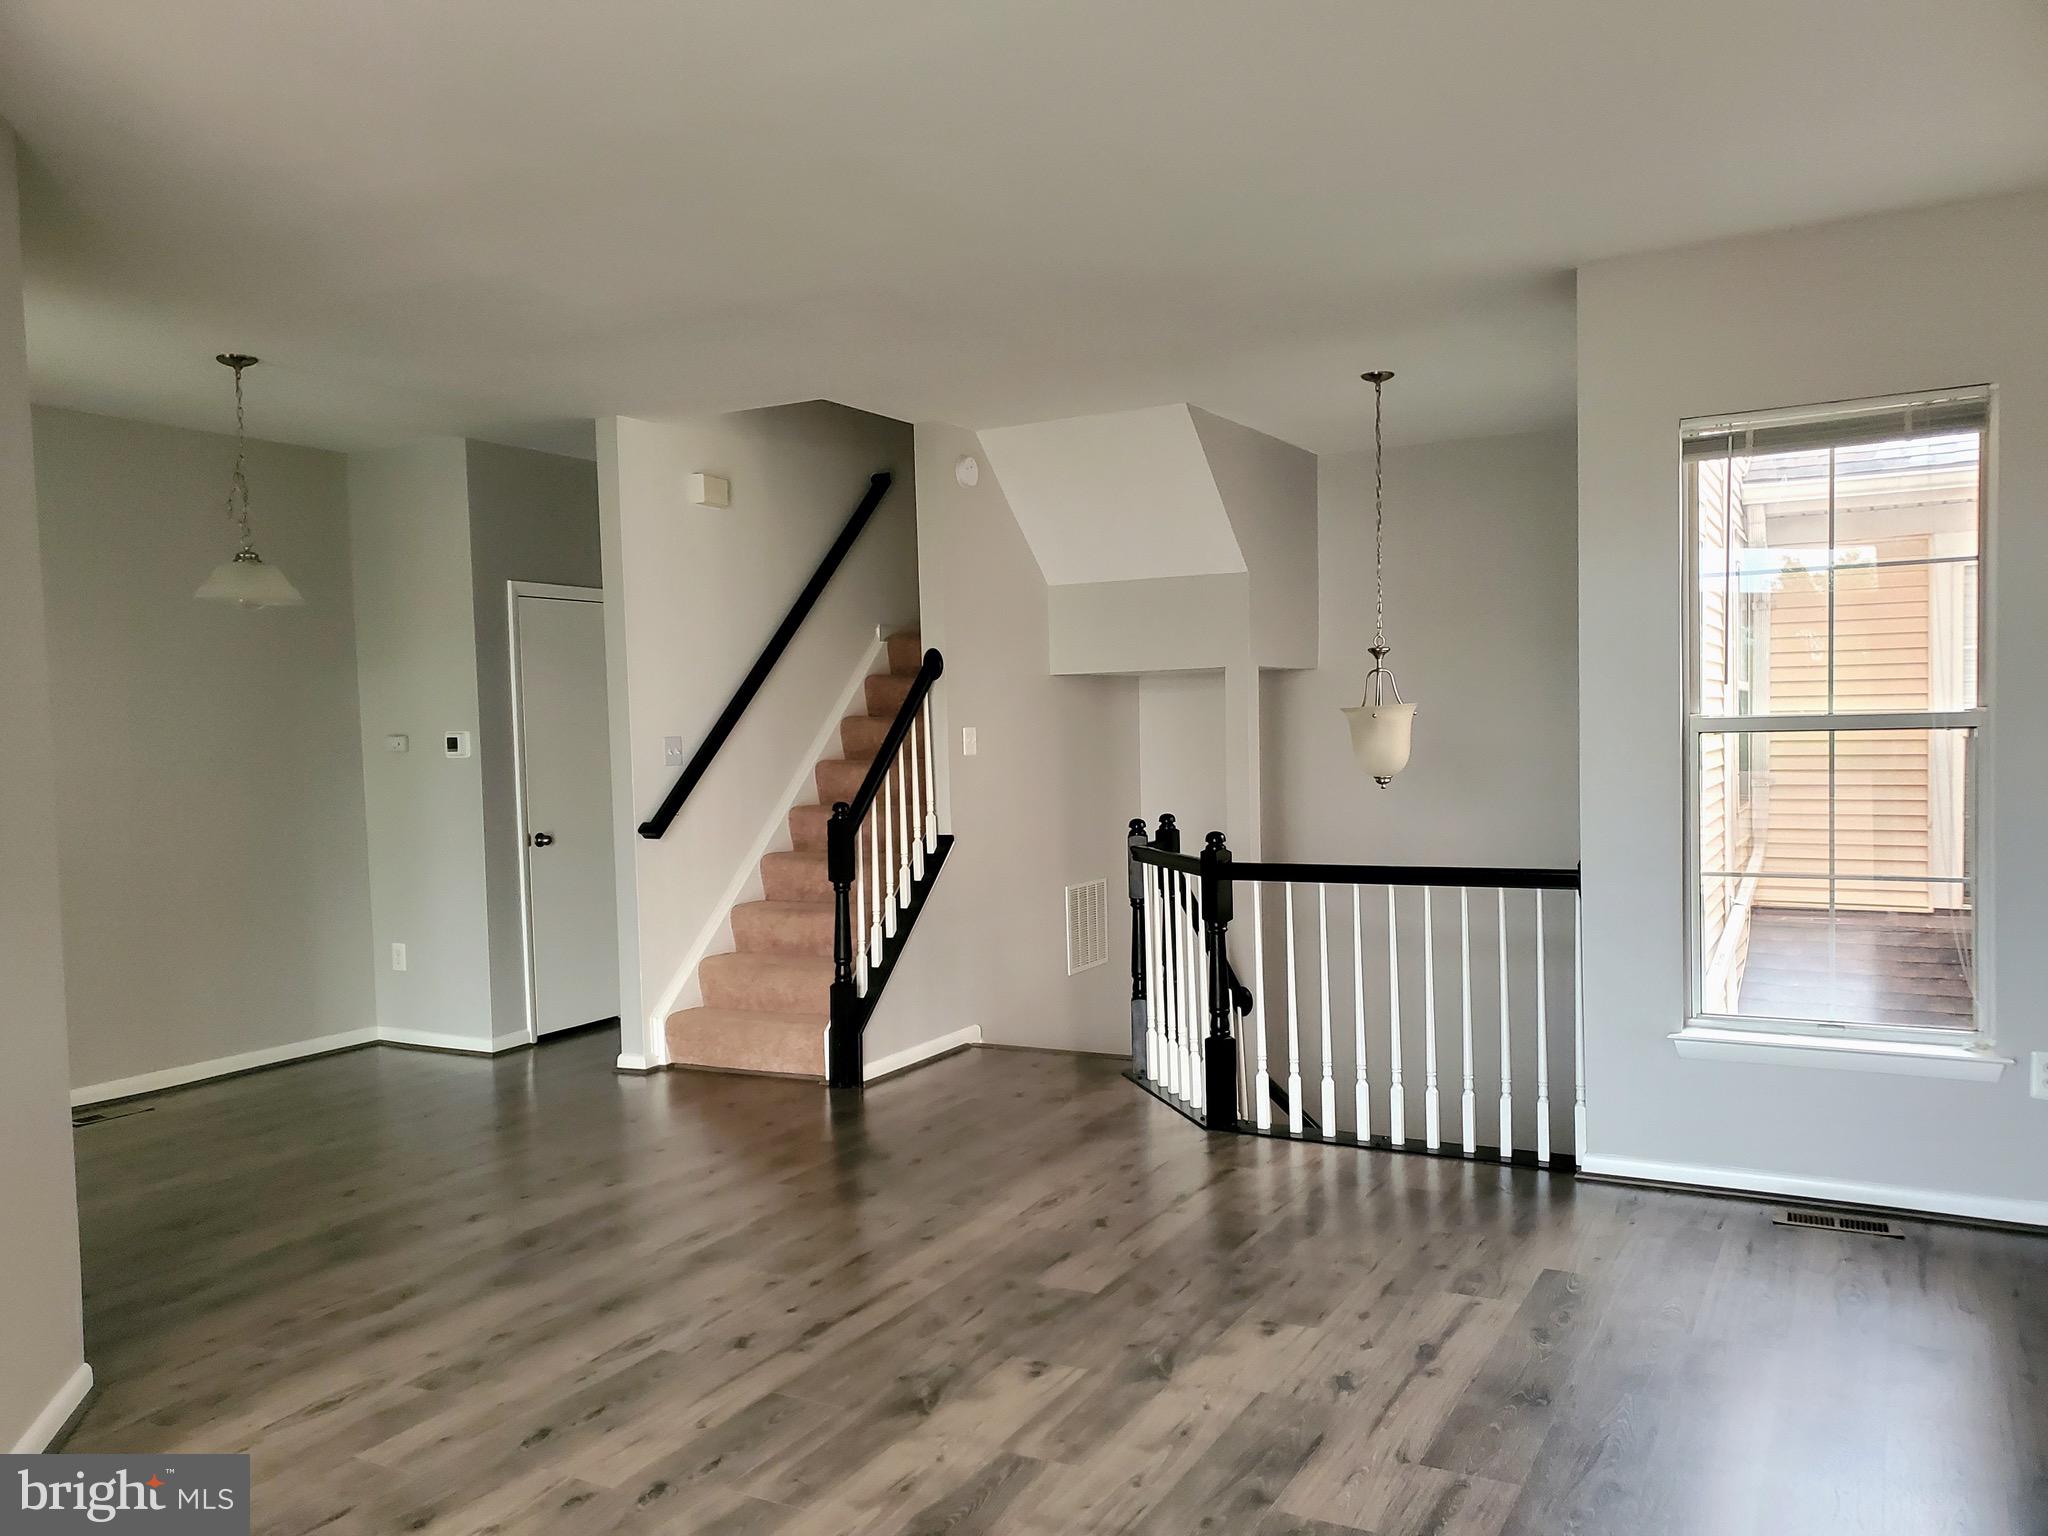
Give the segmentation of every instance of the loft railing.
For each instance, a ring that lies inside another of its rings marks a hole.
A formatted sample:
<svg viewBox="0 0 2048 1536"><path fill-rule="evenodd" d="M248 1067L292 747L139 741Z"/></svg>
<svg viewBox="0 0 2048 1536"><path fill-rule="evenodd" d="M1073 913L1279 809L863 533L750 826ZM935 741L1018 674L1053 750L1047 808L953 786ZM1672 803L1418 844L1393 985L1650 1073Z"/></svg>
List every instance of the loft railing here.
<svg viewBox="0 0 2048 1536"><path fill-rule="evenodd" d="M892 484L892 476L885 471L872 475L865 494L786 614L655 812L638 826L639 835L650 840L662 837L715 759L874 514Z"/></svg>
<svg viewBox="0 0 2048 1536"><path fill-rule="evenodd" d="M1573 1166L1584 1143L1586 1106L1577 870L1234 862L1221 833L1211 832L1199 856L1182 853L1170 815L1152 841L1134 821L1128 848L1133 916L1133 1078L1208 1128L1555 1167ZM1571 1152L1558 1148L1557 1121L1568 1082ZM1232 963L1232 946L1250 968L1243 981ZM1243 986L1252 994L1248 1012L1232 1004ZM1309 1090L1316 1090L1321 1123L1305 1107ZM1284 1095L1267 1090L1285 1068ZM1518 1097L1517 1077L1534 1088Z"/></svg>
<svg viewBox="0 0 2048 1536"><path fill-rule="evenodd" d="M855 796L833 805L827 827L827 871L834 893L834 965L827 1046L828 1083L836 1087L858 1087L864 1079L863 1033L953 840L939 826L931 693L944 671L943 657L937 650L928 650Z"/></svg>

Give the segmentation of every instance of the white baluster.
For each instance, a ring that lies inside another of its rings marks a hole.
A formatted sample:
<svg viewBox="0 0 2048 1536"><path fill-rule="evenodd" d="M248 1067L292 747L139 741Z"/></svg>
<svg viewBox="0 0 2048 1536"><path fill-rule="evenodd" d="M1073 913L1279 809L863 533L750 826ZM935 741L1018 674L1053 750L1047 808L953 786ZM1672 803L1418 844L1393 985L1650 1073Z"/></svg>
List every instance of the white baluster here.
<svg viewBox="0 0 2048 1536"><path fill-rule="evenodd" d="M884 930L886 938L894 938L897 930L896 853L896 826L900 819L900 810L894 806L892 775L885 771L882 779L880 799L882 810L882 875L884 883Z"/></svg>
<svg viewBox="0 0 2048 1536"><path fill-rule="evenodd" d="M1441 1147L1441 1135L1436 1016L1436 993L1434 977L1433 906L1431 887L1422 888L1425 974L1425 1136L1427 1149L1434 1151Z"/></svg>
<svg viewBox="0 0 2048 1536"><path fill-rule="evenodd" d="M856 867L851 896L850 918L853 932L858 934L865 918L865 870L859 857L858 843L856 841ZM864 997L867 991L868 969L867 946L863 937L855 943L855 981L857 995ZM834 942L836 951L837 936L835 931ZM828 831L828 851L830 846L830 835Z"/></svg>
<svg viewBox="0 0 2048 1536"><path fill-rule="evenodd" d="M917 814L909 796L911 775L904 749L900 749L889 771L897 786L898 880L898 901L901 908L907 911L912 902L912 848L916 839Z"/></svg>
<svg viewBox="0 0 2048 1536"><path fill-rule="evenodd" d="M1178 875L1162 869L1160 895L1162 907L1162 953L1167 974L1164 984L1168 1005L1164 1083L1170 1093L1177 1097L1181 1095L1181 1039L1184 1004L1181 969L1180 932L1177 910Z"/></svg>
<svg viewBox="0 0 2048 1536"><path fill-rule="evenodd" d="M1318 884L1322 1070L1321 1081L1321 1099L1323 1134L1327 1137L1337 1134L1336 1097L1333 1063L1333 1038L1328 926L1327 884Z"/></svg>
<svg viewBox="0 0 2048 1536"><path fill-rule="evenodd" d="M1141 865L1142 889L1142 910L1144 926L1147 1021L1144 1061L1141 1066L1142 1075L1154 1082L1158 1080L1161 1061L1161 1029L1164 1000L1162 995L1163 981L1159 963L1156 888L1156 870L1148 865Z"/></svg>
<svg viewBox="0 0 2048 1536"><path fill-rule="evenodd" d="M1548 1060L1545 968L1544 907L1543 892L1539 888L1535 893L1536 919L1536 1062L1537 1158L1539 1165L1548 1166L1551 1148L1548 1083Z"/></svg>
<svg viewBox="0 0 2048 1536"><path fill-rule="evenodd" d="M1367 1034L1363 961L1362 888L1354 883L1352 887L1354 979L1355 1078L1354 1097L1355 1135L1361 1143L1370 1139L1371 1112L1367 1064Z"/></svg>
<svg viewBox="0 0 2048 1536"><path fill-rule="evenodd" d="M921 710L914 718L906 740L905 759L909 783L911 812L908 828L910 881L921 882L925 874L925 850L922 830L925 819L925 807L923 799L924 777L920 767L919 724L923 714Z"/></svg>
<svg viewBox="0 0 2048 1536"><path fill-rule="evenodd" d="M1196 973L1197 1006L1196 1023L1193 1038L1195 1043L1194 1078L1198 1090L1195 1100L1198 1109L1206 1107L1206 1058L1214 1000L1214 976L1205 929L1199 914L1192 928Z"/></svg>
<svg viewBox="0 0 2048 1536"><path fill-rule="evenodd" d="M1389 1098L1390 1140L1397 1146L1405 1143L1405 1094L1403 1068L1398 945L1395 888L1389 884L1387 888L1390 1021L1390 1040L1389 1063L1390 1079Z"/></svg>
<svg viewBox="0 0 2048 1536"><path fill-rule="evenodd" d="M1499 996L1500 1088L1499 1105L1498 1156L1503 1162L1511 1160L1513 1147L1512 1068L1510 1018L1510 1000L1507 920L1504 887L1497 892L1497 932Z"/></svg>
<svg viewBox="0 0 2048 1536"><path fill-rule="evenodd" d="M1461 886L1459 893L1460 952L1461 958L1461 1057L1462 1071L1461 1116L1463 1132L1463 1150L1468 1157L1476 1153L1476 1096L1473 1053L1469 891Z"/></svg>
<svg viewBox="0 0 2048 1536"><path fill-rule="evenodd" d="M1207 1026L1207 1010L1205 1003L1206 966L1203 962L1203 947L1198 902L1198 889L1193 877L1183 875L1184 899L1183 903L1189 1006L1186 1028L1188 1102L1199 1111L1205 1103L1204 1042Z"/></svg>
<svg viewBox="0 0 2048 1536"><path fill-rule="evenodd" d="M866 817L869 851L869 871L868 886L871 909L869 946L871 967L879 967L882 962L885 934L883 919L883 892L881 846L880 805L871 803Z"/></svg>
<svg viewBox="0 0 2048 1536"><path fill-rule="evenodd" d="M1295 945L1295 919L1293 887L1290 882L1285 887L1286 966L1289 1074L1288 1083L1290 1130L1297 1135L1303 1132L1303 1086L1300 1068L1298 1002Z"/></svg>
<svg viewBox="0 0 2048 1536"><path fill-rule="evenodd" d="M1264 999L1266 986L1263 958L1262 882L1251 882L1254 976L1252 984L1253 990L1256 1071L1252 1091L1256 1102L1255 1123L1262 1132L1271 1128L1270 1080Z"/></svg>
<svg viewBox="0 0 2048 1536"><path fill-rule="evenodd" d="M927 855L935 855L938 848L939 827L936 813L935 750L931 696L928 692L922 706L922 731L924 746L923 759L926 815L923 831L924 844Z"/></svg>
<svg viewBox="0 0 2048 1536"><path fill-rule="evenodd" d="M1176 978L1177 1025L1175 1074L1177 1097L1192 1101L1193 1087L1189 1066L1188 1038L1192 1027L1193 999L1188 963L1185 877L1177 873L1173 876L1170 915L1174 938Z"/></svg>
<svg viewBox="0 0 2048 1536"><path fill-rule="evenodd" d="M1574 891L1574 1156L1582 1165L1587 1154L1587 1112L1585 1070L1585 1011L1583 997L1583 898L1580 892Z"/></svg>

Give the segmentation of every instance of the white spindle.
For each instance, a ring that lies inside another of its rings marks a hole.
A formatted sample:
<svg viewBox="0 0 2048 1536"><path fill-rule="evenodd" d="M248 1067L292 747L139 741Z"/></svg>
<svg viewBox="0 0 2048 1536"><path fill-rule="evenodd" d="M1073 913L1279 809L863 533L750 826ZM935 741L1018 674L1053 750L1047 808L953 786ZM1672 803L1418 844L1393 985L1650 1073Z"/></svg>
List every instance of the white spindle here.
<svg viewBox="0 0 2048 1536"><path fill-rule="evenodd" d="M1549 1111L1545 966L1544 909L1543 891L1539 889L1535 892L1536 924L1535 934L1536 962L1536 1061L1537 1158L1539 1165L1547 1165L1550 1157L1551 1143Z"/></svg>
<svg viewBox="0 0 2048 1536"><path fill-rule="evenodd" d="M1141 865L1145 951L1145 964L1147 1007L1147 1025L1144 1062L1140 1070L1149 1081L1157 1082L1160 1076L1162 1051L1163 981L1159 962L1158 907L1156 898L1157 870L1148 865Z"/></svg>
<svg viewBox="0 0 2048 1536"><path fill-rule="evenodd" d="M911 814L909 818L908 835L910 852L909 869L912 882L922 881L925 873L925 850L922 832L925 820L924 777L920 769L920 754L918 734L921 713L914 718L906 742L906 764L910 788Z"/></svg>
<svg viewBox="0 0 2048 1536"><path fill-rule="evenodd" d="M896 872L896 846L892 775L884 772L878 797L881 813L881 862L880 877L884 888L883 921L885 938L894 938L897 929Z"/></svg>
<svg viewBox="0 0 2048 1536"><path fill-rule="evenodd" d="M1174 910L1179 975L1180 1022L1178 1071L1181 1097L1192 1104L1196 1091L1191 1042L1196 1026L1195 979L1192 972L1189 933L1191 925L1188 881L1185 875L1176 875Z"/></svg>
<svg viewBox="0 0 2048 1536"><path fill-rule="evenodd" d="M1262 883L1254 881L1251 885L1254 971L1253 992L1256 1074L1251 1090L1255 1101L1255 1120L1261 1131L1271 1129L1270 1082L1264 999L1266 989L1263 953Z"/></svg>
<svg viewBox="0 0 2048 1536"><path fill-rule="evenodd" d="M1205 1103L1204 1041L1207 1028L1207 1010L1205 996L1207 968L1203 961L1203 943L1198 902L1198 888L1193 877L1183 875L1186 946L1190 1004L1185 1037L1187 1050L1186 1071L1189 1103L1199 1111Z"/></svg>
<svg viewBox="0 0 2048 1536"><path fill-rule="evenodd" d="M1206 934L1198 911L1192 929L1198 1004L1193 1038L1195 1047L1193 1071L1197 1090L1195 1101L1198 1109L1206 1106L1206 1057L1214 999L1213 968L1210 962Z"/></svg>
<svg viewBox="0 0 2048 1536"><path fill-rule="evenodd" d="M871 804L866 818L869 848L868 867L868 896L871 909L869 942L871 967L877 967L882 963L885 932L883 918L883 895L880 812L879 805Z"/></svg>
<svg viewBox="0 0 2048 1536"><path fill-rule="evenodd" d="M1289 1074L1288 1084L1290 1129L1295 1135L1303 1132L1303 1083L1300 1069L1298 999L1295 946L1295 919L1293 885L1289 883L1284 886L1285 901L1287 1010Z"/></svg>
<svg viewBox="0 0 2048 1536"><path fill-rule="evenodd" d="M900 750L891 767L891 776L897 784L898 882L898 905L907 911L912 899L912 850L916 837L917 813L909 795L909 767L904 750Z"/></svg>
<svg viewBox="0 0 2048 1536"><path fill-rule="evenodd" d="M1574 1127L1573 1155L1582 1165L1587 1153L1586 1124L1587 1116L1585 1070L1585 1013L1583 997L1583 894L1574 891Z"/></svg>
<svg viewBox="0 0 2048 1536"><path fill-rule="evenodd" d="M1511 1160L1513 1145L1512 1072L1507 912L1504 887L1497 892L1497 948L1498 952L1500 1076L1498 1154L1502 1161Z"/></svg>
<svg viewBox="0 0 2048 1536"><path fill-rule="evenodd" d="M1389 1137L1396 1146L1405 1142L1405 1091L1403 1073L1402 1036L1399 979L1399 963L1395 890L1390 884L1387 889L1390 1020L1389 1087Z"/></svg>
<svg viewBox="0 0 2048 1536"><path fill-rule="evenodd" d="M1428 1149L1434 1151L1441 1147L1441 1133L1436 1016L1436 992L1434 978L1433 907L1431 887L1425 886L1422 893L1423 906L1425 1007L1425 1141Z"/></svg>
<svg viewBox="0 0 2048 1536"><path fill-rule="evenodd" d="M1461 1099L1462 1145L1466 1156L1476 1153L1476 1097L1473 1054L1469 890L1461 887L1459 893L1460 954L1461 958L1461 1052L1462 1084Z"/></svg>
<svg viewBox="0 0 2048 1536"><path fill-rule="evenodd" d="M1362 1142L1370 1139L1370 1096L1367 1072L1367 1037L1363 959L1362 888L1354 883L1352 890L1354 981L1354 1029L1355 1079L1354 1094L1355 1136Z"/></svg>
<svg viewBox="0 0 2048 1536"><path fill-rule="evenodd" d="M1328 1137L1336 1133L1336 1093L1333 1064L1332 991L1329 956L1327 884L1318 884L1322 1070L1321 1075L1321 1099L1323 1134Z"/></svg>
<svg viewBox="0 0 2048 1536"><path fill-rule="evenodd" d="M859 856L859 845L856 840L856 866L851 897L850 920L857 938L855 945L855 980L857 995L865 997L867 991L868 971L868 946L861 930L865 917L865 885L866 871ZM835 966L837 937L835 930Z"/></svg>
<svg viewBox="0 0 2048 1536"><path fill-rule="evenodd" d="M928 855L936 854L938 847L938 819L936 815L935 750L931 697L928 693L922 706L922 713L925 821L923 831L925 850Z"/></svg>
<svg viewBox="0 0 2048 1536"><path fill-rule="evenodd" d="M1167 986L1171 1002L1166 1085L1175 1097L1184 1097L1183 1044L1186 1008L1183 936L1179 910L1180 875L1166 870L1163 874L1164 935L1169 975Z"/></svg>

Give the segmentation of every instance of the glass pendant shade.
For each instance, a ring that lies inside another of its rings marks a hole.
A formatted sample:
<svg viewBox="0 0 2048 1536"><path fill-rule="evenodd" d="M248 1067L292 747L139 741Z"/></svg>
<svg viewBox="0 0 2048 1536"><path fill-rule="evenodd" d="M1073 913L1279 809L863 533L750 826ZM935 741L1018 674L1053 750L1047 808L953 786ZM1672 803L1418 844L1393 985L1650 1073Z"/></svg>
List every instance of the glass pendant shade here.
<svg viewBox="0 0 2048 1536"><path fill-rule="evenodd" d="M217 566L194 594L197 599L229 603L245 608L301 606L304 598L279 568L265 563L253 549L244 548L231 558Z"/></svg>
<svg viewBox="0 0 2048 1536"><path fill-rule="evenodd" d="M1369 701L1342 711L1349 724L1353 750L1360 767L1383 787L1406 766L1411 752L1412 728L1416 706L1408 703L1374 703Z"/></svg>

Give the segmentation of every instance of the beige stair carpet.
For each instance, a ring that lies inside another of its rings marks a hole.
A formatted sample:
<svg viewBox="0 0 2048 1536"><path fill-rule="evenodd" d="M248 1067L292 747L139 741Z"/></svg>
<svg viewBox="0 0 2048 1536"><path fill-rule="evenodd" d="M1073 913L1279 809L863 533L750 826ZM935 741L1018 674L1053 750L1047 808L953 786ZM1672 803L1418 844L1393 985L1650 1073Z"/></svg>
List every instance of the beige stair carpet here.
<svg viewBox="0 0 2048 1536"><path fill-rule="evenodd" d="M922 659L921 637L914 631L892 635L887 642L889 671L866 679L863 713L844 718L840 730L841 756L820 760L814 773L820 803L795 806L788 817L792 849L768 853L760 863L764 899L737 905L732 914L735 951L707 957L698 971L704 1005L677 1011L666 1021L669 1058L675 1065L823 1078L826 1070L824 1040L828 1018L833 930L832 893L826 870L826 828L832 803L855 795L909 690Z"/></svg>

